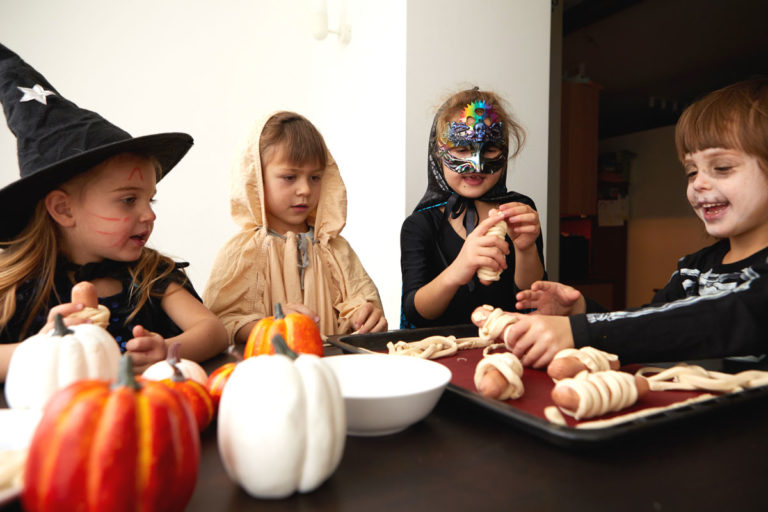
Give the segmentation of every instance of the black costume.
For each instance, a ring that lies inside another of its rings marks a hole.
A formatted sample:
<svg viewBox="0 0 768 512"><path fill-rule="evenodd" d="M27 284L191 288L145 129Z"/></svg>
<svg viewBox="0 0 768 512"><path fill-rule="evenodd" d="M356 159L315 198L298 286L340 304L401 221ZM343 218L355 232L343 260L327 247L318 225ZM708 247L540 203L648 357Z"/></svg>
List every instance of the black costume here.
<svg viewBox="0 0 768 512"><path fill-rule="evenodd" d="M591 346L619 355L622 363L685 360L741 355L766 354L768 347L768 263L768 247L739 262L723 264L722 260L730 248L729 240L721 240L713 245L680 259L676 270L665 287L656 294L651 304L637 309L606 313L594 313L569 317L576 347Z"/></svg>
<svg viewBox="0 0 768 512"><path fill-rule="evenodd" d="M67 275L67 270L75 270L76 282L101 277L110 277L119 280L123 287L121 292L109 297L99 298L99 303L110 309L110 319L107 329L116 340L124 353L126 342L133 338L132 330L135 325L140 325L167 338L181 334L182 330L170 319L161 307L162 296L169 285L174 282L182 286L196 298L201 300L181 268L186 267L188 263L177 263L174 271L165 278L155 283L150 297L137 314L126 325L126 320L135 308L138 297L129 295L133 282L128 270L128 263L106 260L98 264L89 264L78 268L60 261L54 279L54 289L47 306L33 321L25 337L36 334L46 323L48 308L69 301L74 283ZM27 308L30 304L37 280L29 280L21 284L16 294L17 309L14 315L0 333L0 340L7 343L21 341L21 330L29 315Z"/></svg>
<svg viewBox="0 0 768 512"><path fill-rule="evenodd" d="M507 311L515 311L515 296L519 289L514 282L515 255L512 249L506 258L508 268L500 274L500 280L486 286L479 283L476 276L467 284L460 287L448 307L441 316L433 320L424 319L415 308L414 299L417 290L437 277L458 255L465 241L444 218L444 213L435 207L415 212L404 221L401 232L401 265L403 285L403 296L401 328L465 324L470 323L470 315L475 308L484 304L489 304ZM533 201L525 196L518 194L514 200L534 207ZM539 257L543 262L543 242L540 234L536 242ZM512 248L512 242L507 236L506 240Z"/></svg>
<svg viewBox="0 0 768 512"><path fill-rule="evenodd" d="M424 319L415 308L414 298L417 291L440 274L458 255L465 240L458 235L449 223L449 216L456 218L464 212L463 224L468 236L478 223L474 200L456 194L446 181L436 142L436 123L447 105L443 105L435 115L430 134L428 153L428 181L427 190L412 214L404 221L401 231L401 263L402 281L401 328L465 324L470 323L470 315L477 306L488 304L515 312L515 295L519 291L514 282L515 256L509 236L505 239L510 245L510 254L506 257L507 269L500 275L500 280L487 286L480 284L475 275L469 283L460 287L448 307L441 316L433 320ZM507 168L505 159L498 182L478 200L491 203L502 204L510 202L520 202L535 208L534 202L522 194L507 191L506 184ZM540 232L536 241L537 251L543 267L543 240ZM508 149L504 148L504 159Z"/></svg>

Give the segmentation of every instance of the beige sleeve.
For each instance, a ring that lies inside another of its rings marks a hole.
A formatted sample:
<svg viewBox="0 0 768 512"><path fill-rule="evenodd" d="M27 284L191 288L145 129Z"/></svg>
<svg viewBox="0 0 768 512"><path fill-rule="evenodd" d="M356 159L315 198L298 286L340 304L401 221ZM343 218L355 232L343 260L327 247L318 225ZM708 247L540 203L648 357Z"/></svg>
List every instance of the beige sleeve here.
<svg viewBox="0 0 768 512"><path fill-rule="evenodd" d="M263 292L266 279L264 265L265 257L259 254L258 248L252 232L241 232L228 241L219 251L212 267L211 273L203 293L203 299L206 306L221 319L228 333L230 344L234 344L235 334L243 325L266 316L269 310L266 306Z"/></svg>
<svg viewBox="0 0 768 512"><path fill-rule="evenodd" d="M351 331L351 324L349 320L361 305L371 301L377 308L383 309L377 287L365 270L357 255L347 241L342 236L337 236L331 241L332 255L335 261L338 272L334 277L338 284L340 294L334 306L339 315L339 321L340 331Z"/></svg>

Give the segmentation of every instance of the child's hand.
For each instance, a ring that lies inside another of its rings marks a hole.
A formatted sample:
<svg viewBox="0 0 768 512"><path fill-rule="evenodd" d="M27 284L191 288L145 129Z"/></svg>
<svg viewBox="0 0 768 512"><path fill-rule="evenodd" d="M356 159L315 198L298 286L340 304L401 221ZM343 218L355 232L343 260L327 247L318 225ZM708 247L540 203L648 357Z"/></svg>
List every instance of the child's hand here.
<svg viewBox="0 0 768 512"><path fill-rule="evenodd" d="M477 225L475 229L468 235L458 255L446 270L450 271L450 278L454 285L459 286L465 285L471 280L479 267L487 267L494 271L507 269L506 256L510 252L507 242L493 235L488 235L488 230L505 217L501 212L489 216Z"/></svg>
<svg viewBox="0 0 768 512"><path fill-rule="evenodd" d="M153 363L160 361L166 358L167 354L167 348L164 338L159 334L149 331L142 326L137 325L132 329L133 338L125 344L126 354L130 354L133 360L133 368L135 374L140 374Z"/></svg>
<svg viewBox="0 0 768 512"><path fill-rule="evenodd" d="M586 304L583 295L576 289L561 283L546 281L537 281L532 284L530 289L519 292L516 296L517 302L515 307L519 310L530 309L537 309L532 314L555 315L567 316L586 312Z"/></svg>
<svg viewBox="0 0 768 512"><path fill-rule="evenodd" d="M525 250L530 248L535 244L540 232L540 221L537 211L524 203L514 202L499 205L499 210L507 215L507 219L508 227L507 232L516 249L521 250Z"/></svg>
<svg viewBox="0 0 768 512"><path fill-rule="evenodd" d="M379 332L386 331L388 325L382 309L375 307L371 302L367 302L359 307L353 315L351 319L355 330L352 334L362 334L370 332Z"/></svg>
<svg viewBox="0 0 768 512"><path fill-rule="evenodd" d="M303 304L299 303L285 303L282 307L284 314L295 313L302 314L309 317L317 324L319 324L320 319L318 314Z"/></svg>
<svg viewBox="0 0 768 512"><path fill-rule="evenodd" d="M44 333L54 329L54 319L56 314L60 314L64 320L64 324L68 326L76 325L86 323L92 323L90 319L82 318L68 317L72 314L80 311L85 307L81 304L69 303L65 303L52 307L49 311L46 323L39 331L39 333Z"/></svg>
<svg viewBox="0 0 768 512"><path fill-rule="evenodd" d="M505 346L518 357L524 366L539 368L546 367L560 350L574 347L574 341L568 317L539 315L516 315L517 321L506 328L504 335Z"/></svg>

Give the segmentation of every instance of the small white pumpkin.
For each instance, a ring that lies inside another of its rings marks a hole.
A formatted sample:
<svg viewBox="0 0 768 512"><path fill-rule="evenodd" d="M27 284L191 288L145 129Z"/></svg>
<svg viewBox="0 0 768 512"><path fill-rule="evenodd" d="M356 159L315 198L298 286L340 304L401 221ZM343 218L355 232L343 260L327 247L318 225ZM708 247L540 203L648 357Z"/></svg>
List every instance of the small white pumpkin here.
<svg viewBox="0 0 768 512"><path fill-rule="evenodd" d="M340 462L346 438L346 420L344 406L339 385L333 372L319 357L309 354L297 355L290 350L282 337L278 334L273 339L277 354L251 357L238 364L232 373L221 397L219 408L217 429L219 452L228 475L253 496L260 498L283 498L297 491L304 493L314 490L334 472Z"/></svg>
<svg viewBox="0 0 768 512"><path fill-rule="evenodd" d="M160 381L170 378L174 376L174 366L180 371L185 378L196 381L205 387L208 376L205 370L197 363L191 360L180 358L178 354L180 345L180 342L174 342L169 346L166 360L156 362L151 365L142 373L142 377L148 380Z"/></svg>
<svg viewBox="0 0 768 512"><path fill-rule="evenodd" d="M121 354L117 342L105 329L92 324L83 324L66 327L59 314L55 319L55 328L45 333L34 335L21 342L12 354L5 383L5 394L8 405L12 408L42 409L52 394L59 389L75 381L85 379L100 379L113 380L117 378L118 364Z"/></svg>

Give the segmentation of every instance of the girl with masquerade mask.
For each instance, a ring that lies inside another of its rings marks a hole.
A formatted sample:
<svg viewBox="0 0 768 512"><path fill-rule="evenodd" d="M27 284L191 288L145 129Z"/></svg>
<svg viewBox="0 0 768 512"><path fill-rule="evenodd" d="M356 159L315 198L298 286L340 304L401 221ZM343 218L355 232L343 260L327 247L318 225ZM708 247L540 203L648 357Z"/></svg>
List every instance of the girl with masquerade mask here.
<svg viewBox="0 0 768 512"><path fill-rule="evenodd" d="M404 221L401 232L401 263L403 286L401 328L467 323L474 308L484 304L515 310L515 294L544 276L543 249L539 218L533 201L526 196L506 189L507 160L519 154L524 141L524 129L503 109L499 96L476 88L455 93L438 109L430 133L428 157L428 188L412 214ZM479 281L475 273L482 267L503 271L498 282ZM488 231L501 220L506 220L508 234L503 240Z"/></svg>

